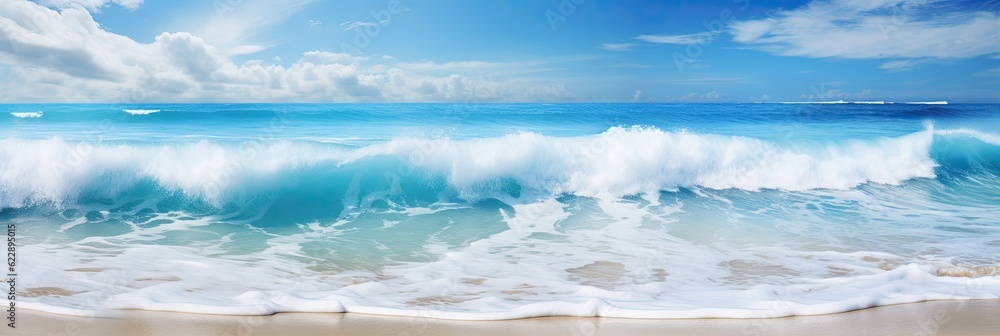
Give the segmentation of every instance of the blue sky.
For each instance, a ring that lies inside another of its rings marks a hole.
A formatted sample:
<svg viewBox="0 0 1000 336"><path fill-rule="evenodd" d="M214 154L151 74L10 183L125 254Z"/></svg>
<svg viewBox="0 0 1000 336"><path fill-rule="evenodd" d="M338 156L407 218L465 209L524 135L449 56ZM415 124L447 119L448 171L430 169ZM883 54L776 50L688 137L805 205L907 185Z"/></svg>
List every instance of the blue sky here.
<svg viewBox="0 0 1000 336"><path fill-rule="evenodd" d="M454 101L717 102L854 100L1000 102L1000 1L866 0L780 1L626 1L570 0L507 1L411 0L374 1L146 0L0 0L0 97L1 102L75 102L288 101L311 102Z"/></svg>

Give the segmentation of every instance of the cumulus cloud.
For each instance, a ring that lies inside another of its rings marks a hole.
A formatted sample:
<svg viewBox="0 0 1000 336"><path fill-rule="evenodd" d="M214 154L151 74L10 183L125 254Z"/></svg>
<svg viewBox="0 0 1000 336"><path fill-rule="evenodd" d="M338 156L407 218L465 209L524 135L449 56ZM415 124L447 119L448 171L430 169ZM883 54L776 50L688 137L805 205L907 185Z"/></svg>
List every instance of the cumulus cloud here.
<svg viewBox="0 0 1000 336"><path fill-rule="evenodd" d="M780 55L817 58L832 57L859 59L913 58L971 58L1000 52L1000 17L996 12L953 8L934 0L884 0L870 1L848 0L816 0L798 9L776 12L770 18L734 22L728 27L734 41L752 46L757 49ZM885 65L891 67L906 64L896 62Z"/></svg>
<svg viewBox="0 0 1000 336"><path fill-rule="evenodd" d="M454 61L442 63L431 61L400 63L396 64L397 67L408 70L435 73L443 74L458 73L462 73L488 75L494 73L512 74L545 71L541 66L547 63L542 61L504 62L468 61Z"/></svg>
<svg viewBox="0 0 1000 336"><path fill-rule="evenodd" d="M6 78L0 85L4 100L14 101L131 102L156 101L442 101L482 101L567 100L575 97L561 85L539 85L511 80L500 82L474 72L515 66L528 67L534 63L453 62L441 64L432 62L400 63L391 58L370 59L363 56L317 51L306 52L289 66L270 64L255 59L239 65L209 40L188 32L161 33L150 43L143 43L103 30L84 7L72 6L58 11L27 1L0 0L0 64L6 65Z"/></svg>
<svg viewBox="0 0 1000 336"><path fill-rule="evenodd" d="M121 58L106 58L105 51L116 50L127 55L134 54L134 42L122 36L104 33L86 10L76 7L66 8L62 13L25 1L4 0L0 10L0 61L7 64L29 64L41 67L59 70L75 77L91 79L113 79L122 75ZM107 49L88 48L93 45L98 45Z"/></svg>

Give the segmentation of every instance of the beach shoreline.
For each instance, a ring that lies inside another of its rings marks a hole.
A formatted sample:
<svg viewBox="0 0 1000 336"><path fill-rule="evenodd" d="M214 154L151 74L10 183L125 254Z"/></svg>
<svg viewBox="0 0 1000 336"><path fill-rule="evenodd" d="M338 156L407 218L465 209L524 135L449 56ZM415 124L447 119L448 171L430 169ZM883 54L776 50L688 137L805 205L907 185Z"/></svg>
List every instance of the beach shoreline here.
<svg viewBox="0 0 1000 336"><path fill-rule="evenodd" d="M675 334L724 335L852 335L867 334L890 335L994 335L1000 333L1000 299L933 301L877 307L836 314L765 319L641 319L574 317L548 317L495 321L468 321L346 313L283 313L267 316L210 315L153 311L123 311L118 318L96 318L61 315L31 310L19 310L16 332L5 327L4 335L61 335L71 336L104 335L311 335L322 334L351 335L542 335L652 335Z"/></svg>

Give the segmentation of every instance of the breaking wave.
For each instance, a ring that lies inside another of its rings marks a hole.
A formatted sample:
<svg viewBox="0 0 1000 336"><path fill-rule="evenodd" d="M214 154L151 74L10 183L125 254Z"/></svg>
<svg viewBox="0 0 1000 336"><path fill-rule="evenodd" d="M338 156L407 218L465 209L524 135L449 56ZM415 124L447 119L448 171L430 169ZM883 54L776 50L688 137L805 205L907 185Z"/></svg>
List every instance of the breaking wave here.
<svg viewBox="0 0 1000 336"><path fill-rule="evenodd" d="M0 207L21 207L35 204L73 202L90 194L113 198L118 194L145 185L162 192L179 193L218 204L258 194L266 194L306 180L310 188L341 188L360 175L379 181L394 180L412 188L402 192L437 194L446 191L466 200L527 193L550 195L570 194L606 198L698 187L713 189L775 190L848 189L867 183L895 185L914 178L935 178L937 171L973 166L997 168L997 136L969 130L934 130L929 126L926 130L895 138L790 144L745 137L665 131L647 127L613 127L600 134L580 137L554 137L524 132L493 138L463 140L402 138L360 148L332 144L283 141L228 144L206 141L177 144L117 144L66 141L59 138L32 140L10 138L0 140Z"/></svg>

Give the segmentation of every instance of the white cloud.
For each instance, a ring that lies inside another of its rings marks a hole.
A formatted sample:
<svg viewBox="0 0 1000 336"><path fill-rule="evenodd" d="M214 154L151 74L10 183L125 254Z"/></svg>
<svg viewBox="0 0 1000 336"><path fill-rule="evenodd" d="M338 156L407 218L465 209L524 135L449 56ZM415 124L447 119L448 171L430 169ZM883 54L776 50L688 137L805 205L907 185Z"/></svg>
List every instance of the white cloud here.
<svg viewBox="0 0 1000 336"><path fill-rule="evenodd" d="M304 53L302 57L302 61L317 64L355 64L366 59L364 56L353 56L348 54L328 52L318 51L310 51Z"/></svg>
<svg viewBox="0 0 1000 336"><path fill-rule="evenodd" d="M318 20L308 20L308 22L307 22L310 27L318 26L322 25L322 22Z"/></svg>
<svg viewBox="0 0 1000 336"><path fill-rule="evenodd" d="M90 11L99 11L101 7L111 3L117 4L127 9L134 11L143 4L143 0L40 0L42 4L56 8L69 8L75 5L78 5Z"/></svg>
<svg viewBox="0 0 1000 336"><path fill-rule="evenodd" d="M710 32L702 32L702 33L679 35L640 35L633 38L635 39L651 43L664 44L680 44L684 45L693 44L706 44L711 42L714 38L714 34Z"/></svg>
<svg viewBox="0 0 1000 336"><path fill-rule="evenodd" d="M799 95L800 101L817 102L833 101L838 100L849 99L852 95L839 89L826 89L826 84L822 84L818 87L811 87L811 93Z"/></svg>
<svg viewBox="0 0 1000 336"><path fill-rule="evenodd" d="M643 91L639 90L636 90L631 100L633 102L638 102L641 98L643 94Z"/></svg>
<svg viewBox="0 0 1000 336"><path fill-rule="evenodd" d="M907 70L919 64L921 61L910 59L905 60L897 60L886 62L879 66L880 69L887 70L891 72Z"/></svg>
<svg viewBox="0 0 1000 336"><path fill-rule="evenodd" d="M391 20L382 20L377 22L363 21L347 21L341 24L341 26L345 26L344 31L349 31L361 27L375 26L382 25L384 26L389 24Z"/></svg>
<svg viewBox="0 0 1000 336"><path fill-rule="evenodd" d="M370 26L374 26L378 24L373 22L359 21L347 21L343 23L342 22L341 26L345 26L344 31L348 31L359 27Z"/></svg>
<svg viewBox="0 0 1000 336"><path fill-rule="evenodd" d="M270 29L284 22L290 17L304 9L315 0L295 0L275 1L247 0L233 1L222 0L213 2L216 9L201 16L189 16L197 21L191 22L184 22L178 26L189 27L201 27L191 32L214 46L223 54L232 56L251 54L266 50L278 43L272 41L262 40Z"/></svg>
<svg viewBox="0 0 1000 336"><path fill-rule="evenodd" d="M994 69L989 69L975 74L975 76L980 77L1000 77L1000 68L992 68Z"/></svg>
<svg viewBox="0 0 1000 336"><path fill-rule="evenodd" d="M725 101L729 99L729 95L722 94L716 91L711 91L701 95L694 93L690 93L686 95L679 97L676 101L689 102L714 102Z"/></svg>
<svg viewBox="0 0 1000 336"><path fill-rule="evenodd" d="M165 60L177 70L200 81L210 80L212 75L228 62L219 54L213 46L206 44L203 39L185 32L171 34L167 32L157 36L153 45L157 53L165 56Z"/></svg>
<svg viewBox="0 0 1000 336"><path fill-rule="evenodd" d="M997 13L966 10L948 10L946 5L930 5L934 0L887 0L871 1L849 0L831 0L827 1L814 1L802 8L774 13L771 18L734 22L728 27L734 41L750 45L758 49L780 55L817 58L832 57L863 59L902 58L969 58L1000 52L1000 18ZM904 63L887 64L891 66Z"/></svg>
<svg viewBox="0 0 1000 336"><path fill-rule="evenodd" d="M87 11L78 7L65 8L61 13L30 2L5 0L0 9L0 62L13 65L26 64L59 70L75 77L95 79L113 79L125 74L126 70L121 61L135 56L142 57L134 42L125 37L105 33L93 20ZM118 57L107 57L106 53L112 51L119 53ZM108 48L104 50L88 48L94 44Z"/></svg>
<svg viewBox="0 0 1000 336"><path fill-rule="evenodd" d="M613 51L626 51L630 49L635 46L635 44L627 43L605 43L601 45L601 48L606 50Z"/></svg>
<svg viewBox="0 0 1000 336"><path fill-rule="evenodd" d="M535 60L537 61L507 62L465 61L455 61L440 63L428 61L397 63L396 66L404 70L444 74L464 73L468 74L489 75L502 73L506 75L532 73L545 71L548 69L540 67L549 63L545 61Z"/></svg>
<svg viewBox="0 0 1000 336"><path fill-rule="evenodd" d="M561 85L537 85L523 81L494 81L490 78L468 74L473 70L503 69L517 63L461 62L444 63L424 62L423 67L400 63L391 58L379 58L379 64L366 57L319 51L304 52L300 59L287 66L266 64L259 59L237 64L229 59L231 53L198 35L186 32L162 33L150 43L142 43L101 29L86 9L70 7L58 12L31 2L0 0L0 64L7 67L6 79L0 83L1 99L11 101L126 102L163 101L476 101L568 100L576 98ZM446 70L451 73L444 75L436 72Z"/></svg>

